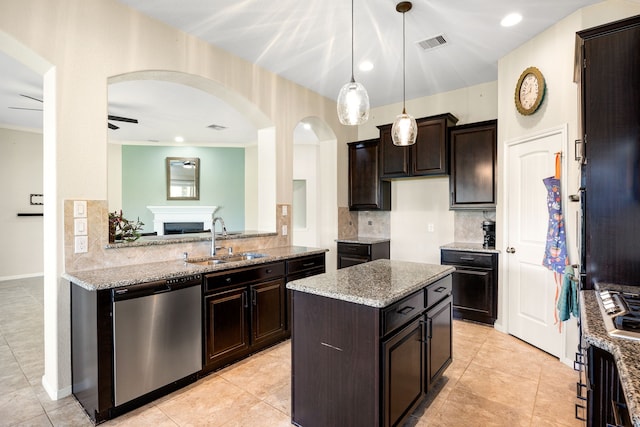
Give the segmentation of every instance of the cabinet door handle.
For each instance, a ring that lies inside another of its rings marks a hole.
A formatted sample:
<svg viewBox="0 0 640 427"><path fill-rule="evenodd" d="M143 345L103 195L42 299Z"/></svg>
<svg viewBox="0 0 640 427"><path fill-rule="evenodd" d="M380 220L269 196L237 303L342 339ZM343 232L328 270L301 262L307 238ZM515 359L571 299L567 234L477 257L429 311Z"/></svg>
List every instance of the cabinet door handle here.
<svg viewBox="0 0 640 427"><path fill-rule="evenodd" d="M252 302L255 307L257 304L257 291L258 290L254 289L252 291Z"/></svg>
<svg viewBox="0 0 640 427"><path fill-rule="evenodd" d="M411 306L407 306L397 311L398 314L405 315L409 313L415 309L415 307Z"/></svg>
<svg viewBox="0 0 640 427"><path fill-rule="evenodd" d="M432 338L432 330L433 320L430 318L428 318L427 321L427 328L428 334L427 336L430 341Z"/></svg>
<svg viewBox="0 0 640 427"><path fill-rule="evenodd" d="M447 290L447 287L443 286L441 286L434 290L434 292L441 293L446 290Z"/></svg>
<svg viewBox="0 0 640 427"><path fill-rule="evenodd" d="M244 308L246 308L248 307L247 296L247 292L245 289L242 294L242 304Z"/></svg>

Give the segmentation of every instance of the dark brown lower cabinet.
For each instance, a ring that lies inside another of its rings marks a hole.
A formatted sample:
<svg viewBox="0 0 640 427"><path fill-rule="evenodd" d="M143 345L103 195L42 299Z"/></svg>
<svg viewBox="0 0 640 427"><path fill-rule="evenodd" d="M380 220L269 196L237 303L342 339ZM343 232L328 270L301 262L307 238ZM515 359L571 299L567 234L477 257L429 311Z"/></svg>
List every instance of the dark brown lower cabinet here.
<svg viewBox="0 0 640 427"><path fill-rule="evenodd" d="M493 325L497 317L498 269L498 254L486 252L454 250L441 250L441 265L455 265L456 271L452 274L453 282L453 317L460 319L464 319Z"/></svg>
<svg viewBox="0 0 640 427"><path fill-rule="evenodd" d="M452 307L451 298L451 276L447 276L385 308L377 308L297 291L293 291L293 315L294 323L292 345L292 423L306 427L347 426L351 427L400 426L415 409L451 362Z"/></svg>
<svg viewBox="0 0 640 427"><path fill-rule="evenodd" d="M425 329L425 321L423 317L419 317L382 344L383 361L384 365L383 381L385 385L383 390L384 402L384 426L397 426L409 413L422 398L425 388L425 347L424 343Z"/></svg>
<svg viewBox="0 0 640 427"><path fill-rule="evenodd" d="M204 371L210 371L234 362L253 352L286 338L285 273L285 262L279 262L236 270L205 275L204 316L204 334L205 344Z"/></svg>
<svg viewBox="0 0 640 427"><path fill-rule="evenodd" d="M598 427L602 426L623 427L632 426L623 391L615 361L612 355L606 351L590 345L587 351L587 372L590 386L587 395L587 427Z"/></svg>
<svg viewBox="0 0 640 427"><path fill-rule="evenodd" d="M205 365L215 365L247 353L250 345L249 324L247 320L247 290L245 285L236 288L221 290L205 297L205 328L206 356Z"/></svg>
<svg viewBox="0 0 640 427"><path fill-rule="evenodd" d="M345 268L351 266L368 262L378 259L390 259L390 240L371 243L361 243L338 241L337 247L338 269Z"/></svg>

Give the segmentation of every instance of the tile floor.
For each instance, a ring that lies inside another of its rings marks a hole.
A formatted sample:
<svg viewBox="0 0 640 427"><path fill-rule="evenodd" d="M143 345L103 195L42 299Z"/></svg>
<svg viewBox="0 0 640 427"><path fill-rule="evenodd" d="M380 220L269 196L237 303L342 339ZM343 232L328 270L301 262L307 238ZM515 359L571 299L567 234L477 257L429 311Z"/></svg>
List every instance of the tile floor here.
<svg viewBox="0 0 640 427"><path fill-rule="evenodd" d="M514 338L487 327L465 322L454 321L454 361L427 399L406 422L405 427L446 426L583 426L574 417L576 373L556 359ZM103 426L270 426L290 426L290 343L285 342L211 375L187 387L136 410L108 422ZM73 396L51 402L41 385L43 370L42 316L43 302L42 278L0 282L0 426L89 426L93 425Z"/></svg>

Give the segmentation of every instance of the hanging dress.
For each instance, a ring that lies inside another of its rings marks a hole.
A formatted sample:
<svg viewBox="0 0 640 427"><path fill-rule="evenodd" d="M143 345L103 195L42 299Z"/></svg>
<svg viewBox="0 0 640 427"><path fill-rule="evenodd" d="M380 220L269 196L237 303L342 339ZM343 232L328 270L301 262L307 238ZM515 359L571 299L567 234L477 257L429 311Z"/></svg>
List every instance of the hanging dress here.
<svg viewBox="0 0 640 427"><path fill-rule="evenodd" d="M553 176L543 179L544 184L548 192L547 203L549 214L548 230L546 238L546 246L543 261L543 265L556 273L563 275L567 263L567 254L566 239L564 219L562 211L560 185L560 179Z"/></svg>
<svg viewBox="0 0 640 427"><path fill-rule="evenodd" d="M547 199L547 204L549 215L548 229L546 239L545 251L542 264L553 271L556 288L554 306L554 318L560 333L561 329L557 308L561 282L565 269L568 264L568 259L566 243L565 223L562 211L560 178L561 162L561 154L556 152L556 175L543 179L543 182L548 192Z"/></svg>

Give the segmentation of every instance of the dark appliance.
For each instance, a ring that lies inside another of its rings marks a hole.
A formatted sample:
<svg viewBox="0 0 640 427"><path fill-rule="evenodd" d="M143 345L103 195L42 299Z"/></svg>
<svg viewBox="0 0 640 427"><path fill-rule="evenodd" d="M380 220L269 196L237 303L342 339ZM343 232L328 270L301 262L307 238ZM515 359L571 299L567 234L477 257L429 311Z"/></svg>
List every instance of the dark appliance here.
<svg viewBox="0 0 640 427"><path fill-rule="evenodd" d="M495 248L495 221L490 220L486 220L482 222L482 228L484 232L483 248Z"/></svg>
<svg viewBox="0 0 640 427"><path fill-rule="evenodd" d="M624 292L609 290L604 290L597 293L599 306L603 317L607 333L611 336L635 340L640 340L640 290L637 292Z"/></svg>

